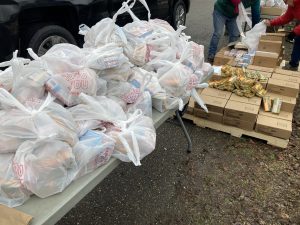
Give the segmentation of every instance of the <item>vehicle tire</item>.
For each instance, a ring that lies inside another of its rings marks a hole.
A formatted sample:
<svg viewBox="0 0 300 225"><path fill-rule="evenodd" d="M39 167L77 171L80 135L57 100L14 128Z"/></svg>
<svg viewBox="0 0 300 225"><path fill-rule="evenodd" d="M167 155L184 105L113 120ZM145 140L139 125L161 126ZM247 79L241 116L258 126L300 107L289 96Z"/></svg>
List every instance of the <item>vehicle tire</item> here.
<svg viewBox="0 0 300 225"><path fill-rule="evenodd" d="M56 25L46 25L35 30L35 31L29 40L28 44L28 48L32 48L35 53L40 56L46 53L53 45L61 43L68 43L76 45L76 41L70 32L64 28L60 26Z"/></svg>
<svg viewBox="0 0 300 225"><path fill-rule="evenodd" d="M177 0L175 4L174 3L173 13L173 17L172 15L173 20L173 24L172 24L175 29L178 29L180 25L185 25L186 21L186 7L185 3L181 0Z"/></svg>

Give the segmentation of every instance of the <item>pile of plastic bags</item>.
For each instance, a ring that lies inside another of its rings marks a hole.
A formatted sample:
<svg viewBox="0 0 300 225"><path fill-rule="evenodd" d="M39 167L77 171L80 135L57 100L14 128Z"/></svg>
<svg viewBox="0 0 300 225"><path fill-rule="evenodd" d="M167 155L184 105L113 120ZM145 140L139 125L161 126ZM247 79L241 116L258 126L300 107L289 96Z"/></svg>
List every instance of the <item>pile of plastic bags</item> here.
<svg viewBox="0 0 300 225"><path fill-rule="evenodd" d="M79 29L85 40L83 48L68 44L57 44L44 55L39 58L31 49L27 50L32 60L17 57L16 51L10 61L1 63L0 67L8 67L0 73L0 203L13 207L23 204L33 194L43 198L61 192L73 181L103 165L114 157L126 162L132 162L137 166L141 165L141 160L155 149L156 134L152 118L152 106L161 112L171 109L182 109L190 95L206 110L205 104L199 97L195 88L204 88L208 86L207 81L213 71L211 65L204 62L204 47L193 42L183 33L183 27L176 31L165 21L150 18L150 12L145 0L139 0L149 11L149 21L141 21L133 14L132 9L136 1L126 1L112 19L106 18L90 28L82 24ZM124 13L129 13L134 21L121 28L115 23L118 16Z"/></svg>
<svg viewBox="0 0 300 225"><path fill-rule="evenodd" d="M278 7L283 9L287 9L287 5L285 4L284 0L261 0L260 4L261 6L274 7Z"/></svg>

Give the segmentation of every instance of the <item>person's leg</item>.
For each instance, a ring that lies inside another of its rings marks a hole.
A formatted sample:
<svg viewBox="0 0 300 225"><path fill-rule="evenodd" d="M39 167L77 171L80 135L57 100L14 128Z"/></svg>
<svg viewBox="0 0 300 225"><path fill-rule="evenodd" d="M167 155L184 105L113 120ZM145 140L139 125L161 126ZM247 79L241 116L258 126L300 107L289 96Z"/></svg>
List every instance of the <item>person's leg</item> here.
<svg viewBox="0 0 300 225"><path fill-rule="evenodd" d="M229 43L234 42L238 40L240 36L240 33L238 27L237 28L236 18L229 18L231 19L227 19L226 24L227 29L229 34Z"/></svg>
<svg viewBox="0 0 300 225"><path fill-rule="evenodd" d="M224 16L216 10L214 10L213 14L213 18L214 32L211 39L210 44L208 56L208 60L212 62L217 51L218 45L220 38L224 31L225 21L226 23L226 17Z"/></svg>
<svg viewBox="0 0 300 225"><path fill-rule="evenodd" d="M297 67L299 66L300 54L300 36L296 36L294 40L294 44L292 53L291 57L290 64L292 67Z"/></svg>

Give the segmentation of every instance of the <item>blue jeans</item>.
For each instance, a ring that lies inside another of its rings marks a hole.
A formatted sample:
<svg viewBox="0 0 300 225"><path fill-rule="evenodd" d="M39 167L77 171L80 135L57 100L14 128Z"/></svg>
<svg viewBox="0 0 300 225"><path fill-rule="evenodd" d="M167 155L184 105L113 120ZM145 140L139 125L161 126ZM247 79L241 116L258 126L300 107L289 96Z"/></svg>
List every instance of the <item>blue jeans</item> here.
<svg viewBox="0 0 300 225"><path fill-rule="evenodd" d="M229 36L229 43L234 42L238 40L240 35L236 22L236 18L230 18L223 15L215 9L213 13L213 18L214 32L212 36L209 49L208 58L214 58L215 55L217 51L218 45L221 36L224 32L224 28L226 25Z"/></svg>
<svg viewBox="0 0 300 225"><path fill-rule="evenodd" d="M299 66L300 54L300 36L296 36L294 40L294 44L292 53L291 57L290 64L292 67L297 67Z"/></svg>

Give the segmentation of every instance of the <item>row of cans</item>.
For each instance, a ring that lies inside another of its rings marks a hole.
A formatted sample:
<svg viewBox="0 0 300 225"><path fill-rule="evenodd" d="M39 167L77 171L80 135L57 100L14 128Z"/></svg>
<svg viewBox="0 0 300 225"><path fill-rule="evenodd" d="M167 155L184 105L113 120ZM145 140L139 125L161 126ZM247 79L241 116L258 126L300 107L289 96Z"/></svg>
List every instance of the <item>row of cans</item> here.
<svg viewBox="0 0 300 225"><path fill-rule="evenodd" d="M271 112L275 114L279 114L281 109L282 101L283 100L279 98L275 98L273 99L273 103L272 105L272 101L270 97L270 96L267 96L263 97L264 110L267 112Z"/></svg>

